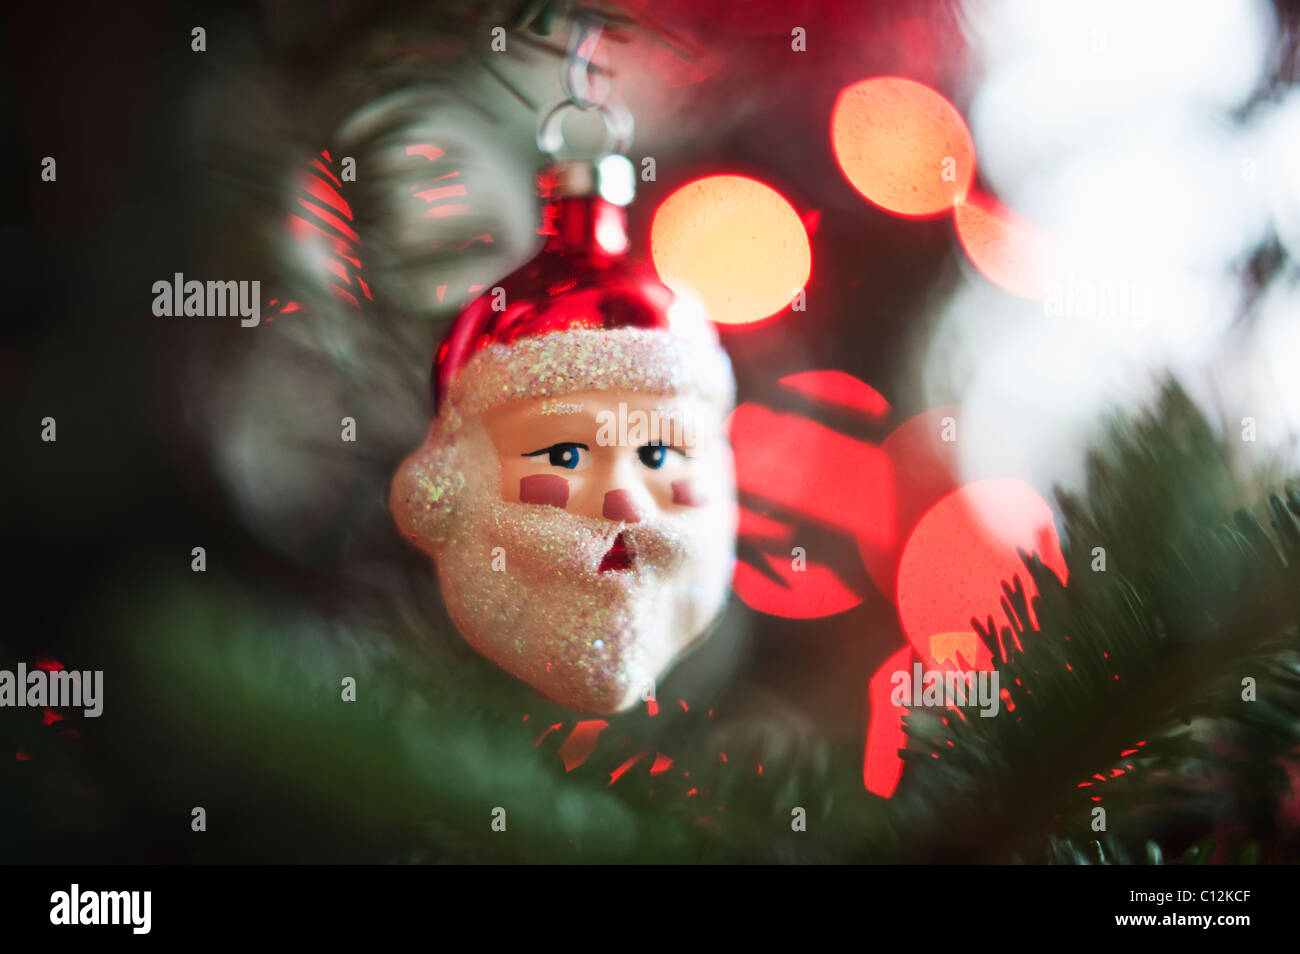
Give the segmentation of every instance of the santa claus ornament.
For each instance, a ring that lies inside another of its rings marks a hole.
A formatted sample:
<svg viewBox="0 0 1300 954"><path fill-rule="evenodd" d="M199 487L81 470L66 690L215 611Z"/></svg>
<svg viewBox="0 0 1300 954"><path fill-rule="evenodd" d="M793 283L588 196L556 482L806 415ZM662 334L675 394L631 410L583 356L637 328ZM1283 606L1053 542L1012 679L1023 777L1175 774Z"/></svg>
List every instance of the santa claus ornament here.
<svg viewBox="0 0 1300 954"><path fill-rule="evenodd" d="M433 558L444 602L455 625L474 649L555 702L585 713L612 713L633 706L707 632L725 604L733 569L736 505L732 456L724 425L735 399L731 366L701 305L666 288L651 271L628 258L625 208L633 178L628 160L613 155L598 162L562 161L547 166L538 177L545 245L535 258L488 290L457 317L437 352L433 372L434 416L424 444L402 464L391 487L390 508L401 532Z"/></svg>

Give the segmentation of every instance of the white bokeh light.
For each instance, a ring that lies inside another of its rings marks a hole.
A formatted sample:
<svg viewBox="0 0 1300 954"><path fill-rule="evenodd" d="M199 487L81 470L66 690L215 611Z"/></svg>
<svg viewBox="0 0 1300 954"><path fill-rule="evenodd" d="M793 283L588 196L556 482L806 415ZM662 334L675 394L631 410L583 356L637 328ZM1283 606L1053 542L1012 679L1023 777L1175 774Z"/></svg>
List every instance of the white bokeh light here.
<svg viewBox="0 0 1300 954"><path fill-rule="evenodd" d="M1032 0L973 0L964 9L978 69L968 114L982 178L999 200L1050 236L1045 302L1025 302L997 289L972 267L939 315L925 358L926 398L933 404L955 400L982 421L995 421L1008 449L979 434L960 450L964 480L988 474L990 457L1024 461L1034 485L1078 487L1088 447L1095 445L1109 411L1148 406L1164 374L1172 373L1204 404L1222 393L1206 385L1247 305L1244 265L1280 222L1293 222L1300 240L1300 167L1273 170L1300 152L1300 99L1293 97L1261 121L1244 122L1238 114L1273 64L1274 14L1265 0L1212 0L1193 9L1174 1L1049 3Z"/></svg>

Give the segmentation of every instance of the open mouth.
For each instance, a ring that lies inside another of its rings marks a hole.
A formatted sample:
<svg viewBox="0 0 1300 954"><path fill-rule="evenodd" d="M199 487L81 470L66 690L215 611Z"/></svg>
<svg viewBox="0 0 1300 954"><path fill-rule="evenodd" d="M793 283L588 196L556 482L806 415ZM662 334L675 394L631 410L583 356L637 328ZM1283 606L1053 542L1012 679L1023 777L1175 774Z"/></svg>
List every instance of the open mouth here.
<svg viewBox="0 0 1300 954"><path fill-rule="evenodd" d="M609 550L604 556L598 568L599 572L613 572L631 570L633 563L633 558L624 532L620 532L614 541Z"/></svg>

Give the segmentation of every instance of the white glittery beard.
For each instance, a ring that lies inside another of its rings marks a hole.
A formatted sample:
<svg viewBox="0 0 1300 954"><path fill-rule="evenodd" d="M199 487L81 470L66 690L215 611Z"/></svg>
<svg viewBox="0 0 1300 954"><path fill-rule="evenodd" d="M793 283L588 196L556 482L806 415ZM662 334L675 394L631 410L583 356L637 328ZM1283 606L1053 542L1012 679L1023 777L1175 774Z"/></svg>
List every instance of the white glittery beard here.
<svg viewBox="0 0 1300 954"><path fill-rule="evenodd" d="M643 698L678 657L702 636L725 604L734 564L735 503L729 455L719 473L699 474L693 479L707 494L705 506L635 524L579 516L553 506L503 502L499 489L499 466L477 421L462 434L466 485L457 497L449 535L436 555L440 587L453 622L477 651L556 702L581 712L610 713L629 707ZM631 570L601 573L597 568L621 531L632 557ZM477 461L491 462L487 467L471 467Z"/></svg>

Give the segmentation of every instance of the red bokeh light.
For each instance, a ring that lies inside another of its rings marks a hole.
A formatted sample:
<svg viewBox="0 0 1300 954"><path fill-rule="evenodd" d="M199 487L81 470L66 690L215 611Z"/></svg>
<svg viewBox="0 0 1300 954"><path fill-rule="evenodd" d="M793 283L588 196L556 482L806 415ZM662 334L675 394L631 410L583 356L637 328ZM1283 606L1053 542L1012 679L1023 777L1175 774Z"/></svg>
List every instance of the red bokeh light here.
<svg viewBox="0 0 1300 954"><path fill-rule="evenodd" d="M971 627L971 617L982 619L998 610L1002 583L1019 575L1031 600L1036 590L1015 550L1034 552L1064 581L1067 573L1050 506L1025 481L993 478L969 484L943 497L920 520L905 546L899 565L896 603L902 627L910 642L927 665L990 668L993 658Z"/></svg>
<svg viewBox="0 0 1300 954"><path fill-rule="evenodd" d="M1008 292L1032 300L1041 300L1045 293L1045 249L1049 241L1042 231L1016 216L995 200L973 190L954 210L954 222L958 238L972 263L987 278Z"/></svg>
<svg viewBox="0 0 1300 954"><path fill-rule="evenodd" d="M847 436L801 415L781 413L756 403L744 402L731 414L728 424L736 455L737 486L740 492L760 497L821 526L853 532L874 542L890 541L893 532L892 477L883 449Z"/></svg>
<svg viewBox="0 0 1300 954"><path fill-rule="evenodd" d="M867 539L883 547L893 530L891 478L881 449L840 433L799 414L781 413L749 401L739 406L729 420L730 437L735 448L737 483L740 493L763 503L763 514L747 506L741 507L740 541L751 562L739 561L733 583L736 593L748 606L771 615L799 619L818 618L851 609L862 601L861 583L851 580L855 568L828 565L815 550L804 550L797 570L793 548L800 541L799 528L812 525L828 532ZM799 377L792 389L842 408L847 405L860 413L875 405L876 392L860 382L851 387L833 374L824 378Z"/></svg>
<svg viewBox="0 0 1300 954"><path fill-rule="evenodd" d="M564 763L566 772L571 771L583 764L595 749L602 731L610 725L607 721L598 719L578 722L558 750L558 754Z"/></svg>
<svg viewBox="0 0 1300 954"><path fill-rule="evenodd" d="M869 575L881 593L892 599L896 591L898 563L903 545L923 513L939 499L959 487L956 443L941 440L945 418L958 419L960 408L950 404L917 414L894 429L879 446L888 465L893 496L892 514L893 522L888 533L858 540L862 561Z"/></svg>
<svg viewBox="0 0 1300 954"><path fill-rule="evenodd" d="M750 608L774 616L795 619L820 618L849 610L861 603L864 596L848 587L831 568L816 562L808 562L803 570L796 571L789 555L763 553L762 557L770 573L779 579L773 579L743 561L737 563L733 584L736 593Z"/></svg>
<svg viewBox="0 0 1300 954"><path fill-rule="evenodd" d="M852 413L868 419L884 418L890 410L889 402L876 390L856 377L840 371L816 370L785 376L778 382L784 387L799 394L825 408Z"/></svg>
<svg viewBox="0 0 1300 954"><path fill-rule="evenodd" d="M903 726L904 707L894 705L891 699L893 672L910 669L915 658L913 648L907 646L887 658L870 680L868 690L870 715L867 727L863 769L864 788L887 799L892 795L901 775L902 761L897 752L907 744Z"/></svg>
<svg viewBox="0 0 1300 954"><path fill-rule="evenodd" d="M828 560L817 545L819 534L857 538L863 548L894 549L893 481L883 449L837 431L801 414L779 412L755 403L743 403L728 422L736 456L737 481L742 497L738 533L743 558L733 582L736 592L748 606L771 615L801 619L818 618L851 609L865 597L859 567ZM816 370L781 377L781 388L820 408L878 426L890 414L890 404L878 391L856 377L840 371ZM802 569L794 569L792 549L800 540L810 544Z"/></svg>

